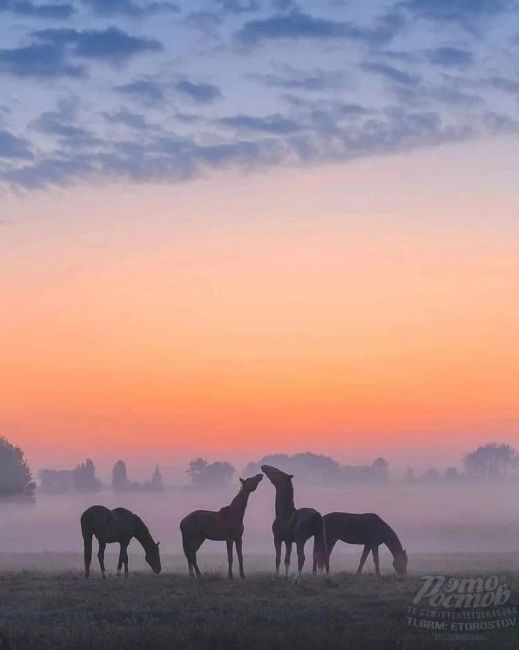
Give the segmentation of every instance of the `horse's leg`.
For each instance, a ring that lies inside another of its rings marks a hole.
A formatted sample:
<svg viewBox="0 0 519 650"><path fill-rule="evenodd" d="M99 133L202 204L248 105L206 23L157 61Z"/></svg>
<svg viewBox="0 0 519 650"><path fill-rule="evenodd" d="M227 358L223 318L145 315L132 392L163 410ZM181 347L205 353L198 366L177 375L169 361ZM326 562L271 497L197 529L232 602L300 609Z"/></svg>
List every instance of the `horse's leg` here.
<svg viewBox="0 0 519 650"><path fill-rule="evenodd" d="M329 563L331 555L331 553L337 541L337 539L333 538L331 538L327 540L327 558L328 564L327 569L327 573L329 573Z"/></svg>
<svg viewBox="0 0 519 650"><path fill-rule="evenodd" d="M304 539L296 540L296 545L298 560L298 571L294 581L298 582L301 577L302 571L304 565L305 559L304 548L306 540Z"/></svg>
<svg viewBox="0 0 519 650"><path fill-rule="evenodd" d="M285 553L285 558L284 562L285 568L285 579L287 579L289 574L290 561L291 561L292 542L290 542L286 541L285 544L286 548Z"/></svg>
<svg viewBox="0 0 519 650"><path fill-rule="evenodd" d="M197 540L192 541L190 549L191 560L191 564L192 564L195 570L197 578L198 577L202 576L197 563L196 552L200 547L204 540L195 539Z"/></svg>
<svg viewBox="0 0 519 650"><path fill-rule="evenodd" d="M99 540L99 543L98 558L102 574L103 579L107 578L106 577L105 573L104 558L104 552L106 547L106 543L103 541Z"/></svg>
<svg viewBox="0 0 519 650"><path fill-rule="evenodd" d="M193 566L191 560L191 556L190 545L186 534L182 531L182 538L183 548L188 564L189 575L191 578L194 574Z"/></svg>
<svg viewBox="0 0 519 650"><path fill-rule="evenodd" d="M227 547L228 567L228 578L232 579L233 577L232 567L233 563L233 545L234 541L235 540L231 539L230 540L226 540Z"/></svg>
<svg viewBox="0 0 519 650"><path fill-rule="evenodd" d="M378 546L374 546L376 547L373 547L372 552L374 562L375 566L376 574L378 576L382 575L380 574L379 557Z"/></svg>
<svg viewBox="0 0 519 650"><path fill-rule="evenodd" d="M280 538L274 537L275 554L276 576L277 577L279 577L279 570L281 559L281 549L282 541Z"/></svg>
<svg viewBox="0 0 519 650"><path fill-rule="evenodd" d="M123 551L123 560L125 571L125 577L129 577L128 576L129 571L128 566L129 561L127 549L129 544L129 541L124 544Z"/></svg>
<svg viewBox="0 0 519 650"><path fill-rule="evenodd" d="M360 561L359 566L357 571L357 575L361 574L362 572L363 567L365 563L370 551L370 546L366 545L363 550Z"/></svg>
<svg viewBox="0 0 519 650"><path fill-rule="evenodd" d="M240 537L235 540L237 554L238 558L239 566L240 577L243 578L245 577L244 572L243 564L242 543L242 537Z"/></svg>
<svg viewBox="0 0 519 650"><path fill-rule="evenodd" d="M83 534L84 544L84 558L85 574L85 578L89 578L90 572L90 568L92 556L92 539L93 535L90 533L86 533L88 534Z"/></svg>
<svg viewBox="0 0 519 650"><path fill-rule="evenodd" d="M123 567L124 557L123 544L121 541L120 546L120 551L118 563L117 568L117 576L120 577L121 573L122 565Z"/></svg>

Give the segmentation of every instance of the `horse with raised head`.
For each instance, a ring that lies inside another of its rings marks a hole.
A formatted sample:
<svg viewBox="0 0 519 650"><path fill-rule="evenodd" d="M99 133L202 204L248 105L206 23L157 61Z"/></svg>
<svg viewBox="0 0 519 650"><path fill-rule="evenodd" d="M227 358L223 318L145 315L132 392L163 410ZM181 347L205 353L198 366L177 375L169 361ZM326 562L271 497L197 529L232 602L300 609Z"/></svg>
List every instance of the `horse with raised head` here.
<svg viewBox="0 0 519 650"><path fill-rule="evenodd" d="M371 513L357 514L334 512L324 516L327 535L328 553L330 555L336 542L340 540L350 544L359 544L364 546L357 572L357 575L361 573L369 553L372 552L376 573L380 575L378 547L383 543L388 547L393 556L393 566L398 575L403 576L407 575L407 567L408 561L407 554L394 530L383 520L378 515Z"/></svg>
<svg viewBox="0 0 519 650"><path fill-rule="evenodd" d="M201 574L197 562L196 554L202 543L207 539L215 541L226 541L228 560L228 577L233 578L232 568L233 564L233 544L235 545L239 564L240 577L245 578L243 565L242 540L244 529L243 519L250 494L255 491L263 477L260 473L251 478L244 479L240 478L241 486L237 495L230 504L217 511L198 510L191 513L182 520L180 526L184 551L188 563L189 575L193 576L195 572L198 578Z"/></svg>
<svg viewBox="0 0 519 650"><path fill-rule="evenodd" d="M154 573L158 574L161 570L161 565L159 549L159 542L155 542L148 528L138 516L125 508L116 508L112 510L100 505L94 505L84 511L81 517L81 527L84 544L85 577L89 578L92 553L92 537L96 537L99 543L98 557L103 579L105 576L104 554L107 543L120 543L120 552L117 570L117 576L121 574L121 569L124 563L125 577L128 573L128 557L127 548L132 538L138 539L144 550L146 562L150 565Z"/></svg>
<svg viewBox="0 0 519 650"><path fill-rule="evenodd" d="M276 557L276 576L279 576L282 543L285 542L285 579L288 576L293 542L296 544L298 559L298 571L296 581L300 578L305 560L304 549L306 541L313 536L314 540L314 561L313 572L316 573L317 569L326 569L326 574L329 572L325 526L322 515L314 508L302 508L296 509L294 503L294 493L292 481L293 476L269 465L262 465L261 469L274 486L276 491L275 508L275 519L272 526Z"/></svg>

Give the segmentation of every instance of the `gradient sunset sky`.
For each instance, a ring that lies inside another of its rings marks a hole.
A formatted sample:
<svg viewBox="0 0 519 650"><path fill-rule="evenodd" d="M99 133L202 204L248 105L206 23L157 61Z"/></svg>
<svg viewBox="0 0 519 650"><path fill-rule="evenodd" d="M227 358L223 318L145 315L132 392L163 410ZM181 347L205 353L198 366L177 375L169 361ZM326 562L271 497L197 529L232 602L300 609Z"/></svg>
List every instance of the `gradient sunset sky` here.
<svg viewBox="0 0 519 650"><path fill-rule="evenodd" d="M345 462L369 462L381 454L395 467L457 464L463 452L490 440L519 445L519 172L519 7L508 0L407 0L401 1L181 0L177 3L138 0L0 1L0 432L24 448L34 468L72 465L88 455L105 468L121 456L137 464L181 465L196 454L241 463L274 452L312 451L330 454Z"/></svg>

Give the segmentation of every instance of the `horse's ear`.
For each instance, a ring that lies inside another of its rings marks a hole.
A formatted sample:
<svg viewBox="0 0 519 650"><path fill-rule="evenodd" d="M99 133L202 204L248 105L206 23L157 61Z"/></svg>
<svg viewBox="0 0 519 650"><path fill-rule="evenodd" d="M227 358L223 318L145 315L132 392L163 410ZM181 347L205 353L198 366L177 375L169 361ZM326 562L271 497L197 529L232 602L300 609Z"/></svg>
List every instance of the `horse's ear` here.
<svg viewBox="0 0 519 650"><path fill-rule="evenodd" d="M239 479L243 486L244 483L245 485L245 481L244 479L240 477Z"/></svg>
<svg viewBox="0 0 519 650"><path fill-rule="evenodd" d="M160 542L157 542L156 545L158 548L160 544Z"/></svg>
<svg viewBox="0 0 519 650"><path fill-rule="evenodd" d="M292 474L290 474L288 475L290 479L294 478L294 475Z"/></svg>

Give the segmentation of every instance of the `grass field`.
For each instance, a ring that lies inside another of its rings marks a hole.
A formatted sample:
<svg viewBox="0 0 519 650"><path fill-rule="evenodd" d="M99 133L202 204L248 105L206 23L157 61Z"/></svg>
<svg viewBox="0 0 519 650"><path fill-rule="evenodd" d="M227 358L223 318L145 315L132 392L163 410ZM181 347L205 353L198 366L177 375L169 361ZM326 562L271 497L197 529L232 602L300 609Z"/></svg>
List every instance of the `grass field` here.
<svg viewBox="0 0 519 650"><path fill-rule="evenodd" d="M97 572L88 582L83 578L79 566L79 556L72 554L32 557L2 554L0 558L0 630L4 640L1 649L60 649L168 648L225 650L260 649L336 649L419 650L442 648L514 649L519 647L519 628L490 633L485 641L451 643L435 639L431 630L415 630L408 626L407 608L421 583L420 574L443 563L460 572L460 557L424 556L418 563L423 570L413 573L405 580L399 580L386 569L386 575L380 579L371 574L358 577L349 573L334 573L330 579L306 574L300 584L275 579L258 559L251 570L261 565L262 570L251 573L246 580L226 580L224 572L211 570L200 580L188 579L178 557L165 558L165 571L158 577L140 568L127 579L112 575L104 582ZM493 558L492 572L506 564L515 568L499 572L512 590L512 604L518 606L519 573L511 557ZM484 556L465 558L467 570L462 575L483 575ZM72 568L57 570L59 562ZM19 567L23 563L34 568L24 570ZM108 561L113 571L113 557Z"/></svg>

